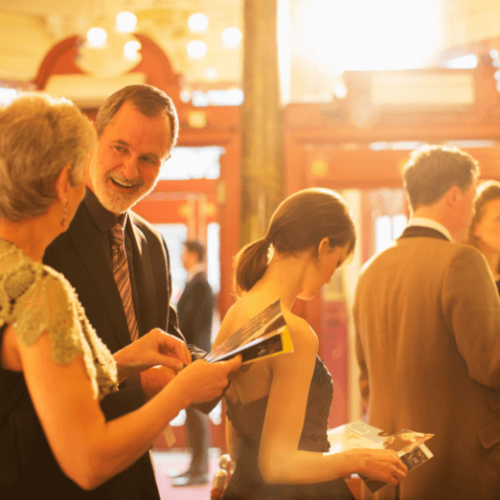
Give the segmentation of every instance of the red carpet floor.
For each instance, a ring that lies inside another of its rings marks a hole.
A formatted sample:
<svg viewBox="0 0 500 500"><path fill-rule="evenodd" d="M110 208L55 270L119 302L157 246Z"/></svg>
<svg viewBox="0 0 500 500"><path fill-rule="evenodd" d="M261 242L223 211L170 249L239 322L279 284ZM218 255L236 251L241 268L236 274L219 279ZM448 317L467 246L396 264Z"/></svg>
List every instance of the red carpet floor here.
<svg viewBox="0 0 500 500"><path fill-rule="evenodd" d="M188 451L160 451L154 450L152 453L158 487L161 495L161 500L210 500L211 483L205 485L177 488L171 486L171 479L168 473L178 473L183 472L188 468L190 461L190 456ZM218 466L220 451L215 448L210 448L210 475L211 481L214 476Z"/></svg>

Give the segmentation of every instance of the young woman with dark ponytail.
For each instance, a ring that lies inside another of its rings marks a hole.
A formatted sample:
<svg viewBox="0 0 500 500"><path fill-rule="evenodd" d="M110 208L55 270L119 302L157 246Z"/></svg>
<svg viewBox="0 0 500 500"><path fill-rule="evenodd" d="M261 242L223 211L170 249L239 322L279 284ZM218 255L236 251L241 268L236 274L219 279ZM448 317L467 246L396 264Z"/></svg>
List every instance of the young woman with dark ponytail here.
<svg viewBox="0 0 500 500"><path fill-rule="evenodd" d="M355 229L346 204L337 193L324 189L307 189L290 196L276 209L265 237L246 246L237 255L235 263L235 289L239 299L225 317L215 343L215 347L248 321L278 299L291 334L294 352L255 361L245 370L241 370L231 384L226 394L227 418L226 435L230 453L236 463L236 469L224 494L224 499L282 500L289 499L354 499L342 477L357 473L395 484L405 477L406 468L393 451L360 449L338 454L330 454L326 431L333 390L331 377L317 353L318 338L307 322L290 311L295 298L311 299L353 252L355 243Z"/></svg>

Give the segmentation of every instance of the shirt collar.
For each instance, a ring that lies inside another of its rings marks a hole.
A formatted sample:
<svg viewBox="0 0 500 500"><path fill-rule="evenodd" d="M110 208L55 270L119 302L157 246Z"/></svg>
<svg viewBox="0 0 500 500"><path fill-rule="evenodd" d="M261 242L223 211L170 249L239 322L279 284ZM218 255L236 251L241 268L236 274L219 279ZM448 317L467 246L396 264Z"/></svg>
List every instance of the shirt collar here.
<svg viewBox="0 0 500 500"><path fill-rule="evenodd" d="M423 217L414 217L409 220L408 226L417 226L430 228L435 230L439 232L445 236L449 241L453 241L451 234L447 228L435 220Z"/></svg>
<svg viewBox="0 0 500 500"><path fill-rule="evenodd" d="M90 213L92 219L100 231L104 233L108 231L118 222L125 227L128 217L127 212L121 214L118 218L111 212L104 207L93 192L93 191L87 188L85 197L83 202Z"/></svg>

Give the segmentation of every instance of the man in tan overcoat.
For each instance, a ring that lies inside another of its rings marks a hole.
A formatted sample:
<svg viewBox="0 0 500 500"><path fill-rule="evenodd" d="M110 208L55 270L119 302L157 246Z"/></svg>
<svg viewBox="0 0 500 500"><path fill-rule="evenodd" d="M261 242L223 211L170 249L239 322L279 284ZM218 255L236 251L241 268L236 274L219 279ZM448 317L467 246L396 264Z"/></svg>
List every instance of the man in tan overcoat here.
<svg viewBox="0 0 500 500"><path fill-rule="evenodd" d="M373 258L363 267L357 287L354 310L357 354L361 371L360 386L371 424L392 433L405 429L436 434L427 444L434 457L414 470L396 487L388 486L379 491L375 498L410 500L489 500L500 498L500 303L494 281L484 258L475 248L462 244L472 217L478 167L474 158L456 148L427 146L413 152L403 171L404 182L412 213L408 226L393 246ZM373 498L365 487L364 498Z"/></svg>

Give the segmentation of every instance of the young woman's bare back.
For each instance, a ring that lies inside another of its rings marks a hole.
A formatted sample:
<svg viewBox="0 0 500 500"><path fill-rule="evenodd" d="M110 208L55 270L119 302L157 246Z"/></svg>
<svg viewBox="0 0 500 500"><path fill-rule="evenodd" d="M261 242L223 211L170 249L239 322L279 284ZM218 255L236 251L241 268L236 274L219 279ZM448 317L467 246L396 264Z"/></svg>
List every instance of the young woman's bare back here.
<svg viewBox="0 0 500 500"><path fill-rule="evenodd" d="M226 394L227 398L233 402L238 401L247 404L269 395L271 387L275 357L270 357L249 364L239 371ZM265 294L252 290L240 298L228 312L223 321L215 343L214 347L223 342L233 333L275 301L278 298L271 298ZM282 305L283 314L291 335L295 353L299 348L304 340L308 339L308 342L317 342L316 336L305 320L292 313ZM283 355L293 358L294 352Z"/></svg>

